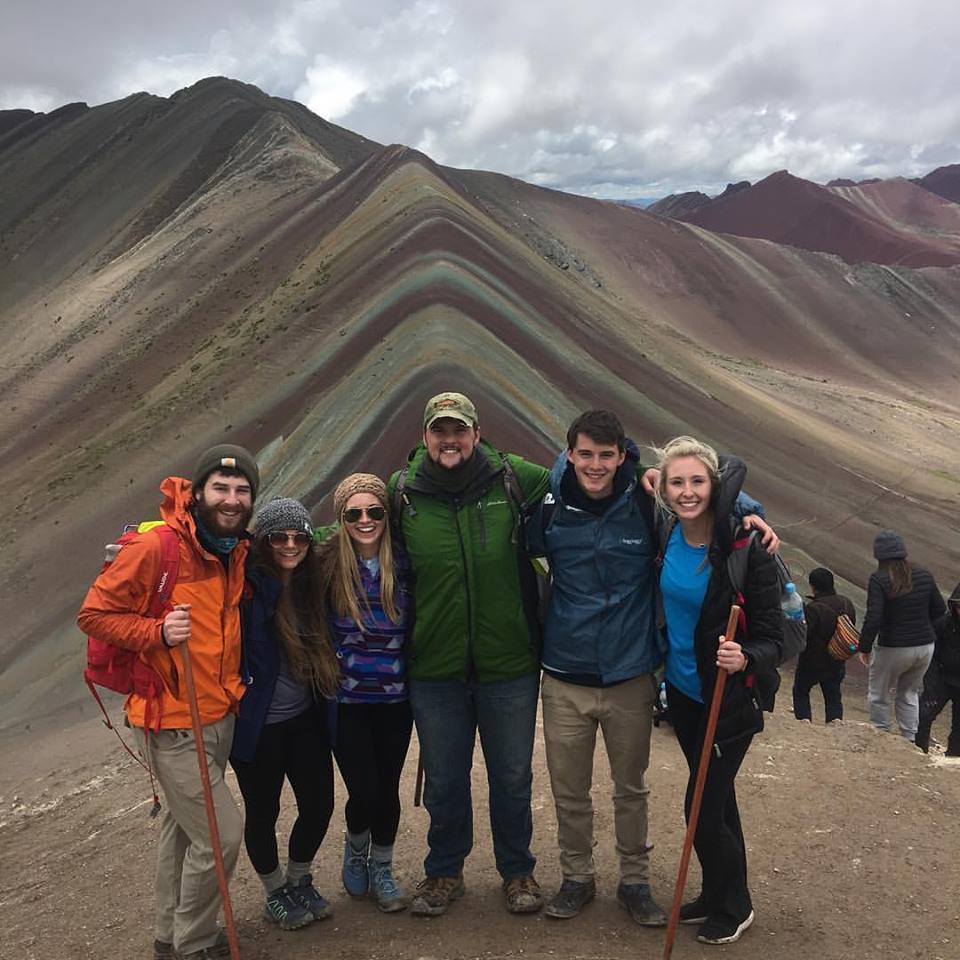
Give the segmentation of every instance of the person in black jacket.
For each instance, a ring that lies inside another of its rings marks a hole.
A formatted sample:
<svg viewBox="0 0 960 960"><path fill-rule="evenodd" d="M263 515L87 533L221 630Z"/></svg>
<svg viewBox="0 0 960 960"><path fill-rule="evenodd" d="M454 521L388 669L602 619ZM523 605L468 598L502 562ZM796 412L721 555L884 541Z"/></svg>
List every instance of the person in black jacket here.
<svg viewBox="0 0 960 960"><path fill-rule="evenodd" d="M335 800L331 750L335 720L335 702L329 699L337 689L338 667L328 628L323 585L309 513L299 501L279 497L267 503L256 516L254 542L246 569L247 590L241 608L242 634L242 678L248 687L240 702L230 759L244 800L245 814L244 837L247 853L266 893L264 915L287 931L332 915L328 901L312 886L312 861L327 831ZM290 833L286 870L280 866L276 830L284 779L290 781L297 803L297 817Z"/></svg>
<svg viewBox="0 0 960 960"><path fill-rule="evenodd" d="M721 462L712 447L686 436L670 441L661 453L658 498L661 508L662 564L660 582L667 650L666 689L673 725L690 770L684 811L689 814L706 722L718 669L728 672L694 843L702 871L702 890L698 897L681 908L680 921L699 924L698 940L711 944L734 943L753 922L754 914L747 879L746 850L733 782L754 735L763 728L763 715L753 691L755 675L774 668L781 660L783 635L779 584L774 560L756 539L746 539L731 519L731 508L747 472L744 463L730 456ZM723 637L734 594L726 560L734 549L749 550L743 603L747 630L736 639Z"/></svg>
<svg viewBox="0 0 960 960"><path fill-rule="evenodd" d="M913 743L919 724L919 692L934 651L935 634L933 625L946 611L944 600L931 573L924 568L909 561L904 541L896 531L883 530L876 535L873 551L879 568L869 577L867 607L861 634L860 659L870 669L868 696L870 720L880 730L889 731L891 726L890 689L896 688L895 713L901 735Z"/></svg>
<svg viewBox="0 0 960 960"><path fill-rule="evenodd" d="M810 693L813 686L819 685L823 694L826 724L843 719L842 686L845 675L845 662L836 660L828 654L828 646L840 615L845 613L855 624L856 614L852 602L846 597L835 593L833 572L819 566L809 574L808 580L813 592L812 600L803 607L807 626L806 646L797 659L793 689L794 715L799 720L812 721Z"/></svg>
<svg viewBox="0 0 960 960"><path fill-rule="evenodd" d="M935 624L936 636L933 658L924 679L923 691L920 698L920 718L915 743L923 752L928 752L931 726L948 702L952 701L952 721L945 755L952 757L960 757L960 582L948 599L948 612Z"/></svg>

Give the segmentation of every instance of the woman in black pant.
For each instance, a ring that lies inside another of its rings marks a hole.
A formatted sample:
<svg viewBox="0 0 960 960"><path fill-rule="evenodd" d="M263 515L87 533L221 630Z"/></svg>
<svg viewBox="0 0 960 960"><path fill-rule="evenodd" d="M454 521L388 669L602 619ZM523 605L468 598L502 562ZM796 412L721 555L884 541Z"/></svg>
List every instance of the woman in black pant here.
<svg viewBox="0 0 960 960"><path fill-rule="evenodd" d="M689 813L717 669L728 672L694 843L702 869L703 887L698 897L681 908L680 921L699 925L698 940L711 944L734 943L753 922L754 913L747 881L746 851L735 792L735 778L755 733L762 729L763 717L752 688L757 674L779 663L782 632L779 584L774 560L755 538L749 539L735 526L730 514L746 473L744 464L732 456L721 462L713 448L686 436L669 442L661 455L657 497L661 507L661 589L667 644L666 688L671 719L690 771L685 800L685 814ZM726 564L733 549L747 550L747 570L743 597L736 596ZM722 637L733 601L742 602L747 626L736 642Z"/></svg>
<svg viewBox="0 0 960 960"><path fill-rule="evenodd" d="M348 791L342 874L343 887L354 897L371 895L385 913L406 908L408 900L393 874L393 850L400 817L399 781L412 732L412 715L407 696L404 651L409 615L405 556L393 548L387 514L388 501L385 484L371 474L353 474L338 486L333 497L339 525L334 536L323 545L323 567L329 590L331 622L340 668L335 756Z"/></svg>
<svg viewBox="0 0 960 960"><path fill-rule="evenodd" d="M332 814L334 795L331 747L335 713L334 694L337 682L337 663L327 625L320 571L309 513L297 500L273 499L259 511L255 525L255 539L246 571L247 588L241 610L243 652L241 670L248 687L240 703L231 757L245 805L245 844L248 855L266 891L265 915L283 929L292 930L332 914L328 903L312 884L312 861L324 837ZM289 838L286 870L280 867L276 831L284 778L290 781L297 802L297 817Z"/></svg>

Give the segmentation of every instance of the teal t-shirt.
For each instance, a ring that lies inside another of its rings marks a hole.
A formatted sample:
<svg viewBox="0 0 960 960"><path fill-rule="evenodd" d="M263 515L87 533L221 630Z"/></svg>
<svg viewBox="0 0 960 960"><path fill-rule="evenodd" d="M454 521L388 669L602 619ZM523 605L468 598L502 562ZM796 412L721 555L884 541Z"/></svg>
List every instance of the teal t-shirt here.
<svg viewBox="0 0 960 960"><path fill-rule="evenodd" d="M671 533L664 556L660 584L664 607L668 645L666 673L666 681L694 700L704 702L701 681L698 673L694 648L694 637L711 574L711 568L707 558L708 546L692 547L684 540L679 522Z"/></svg>

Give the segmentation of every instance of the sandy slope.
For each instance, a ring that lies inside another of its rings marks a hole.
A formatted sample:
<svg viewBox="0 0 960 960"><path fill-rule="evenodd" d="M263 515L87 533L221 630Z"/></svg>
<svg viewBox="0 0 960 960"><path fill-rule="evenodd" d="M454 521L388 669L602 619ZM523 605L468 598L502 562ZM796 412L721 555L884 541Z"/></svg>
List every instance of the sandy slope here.
<svg viewBox="0 0 960 960"><path fill-rule="evenodd" d="M877 734L863 720L862 695L847 691L848 722L841 728L799 724L789 715L784 694L763 735L754 743L737 785L746 828L757 923L733 951L740 960L846 960L955 959L960 953L960 915L955 894L960 887L960 767L956 761L924 757L896 736ZM147 957L150 942L154 822L147 817L146 778L112 746L112 737L87 710L3 738L0 759L6 775L0 805L0 957L4 960L109 960ZM572 922L513 917L504 912L490 847L479 752L474 776L477 846L466 867L467 896L438 921L381 915L370 902L351 901L338 886L343 787L338 783L338 810L316 866L317 884L333 899L335 918L293 934L282 934L260 917L260 888L244 855L232 888L245 960L302 960L320 955L348 960L426 958L632 958L661 956L663 933L636 928L614 902L616 876L609 775L600 753L594 770L599 899ZM682 842L682 761L671 730L655 730L650 773L654 888L661 901L669 901ZM537 746L534 787L535 849L540 858L538 877L549 891L559 882L554 813L541 743ZM398 842L400 871L408 883L419 878L428 817L411 804L417 742L413 743L404 776L405 809ZM673 956L680 960L718 956L716 949L696 944L692 928L681 928ZM291 797L285 796L282 824L290 828ZM862 670L851 667L853 686L862 686Z"/></svg>

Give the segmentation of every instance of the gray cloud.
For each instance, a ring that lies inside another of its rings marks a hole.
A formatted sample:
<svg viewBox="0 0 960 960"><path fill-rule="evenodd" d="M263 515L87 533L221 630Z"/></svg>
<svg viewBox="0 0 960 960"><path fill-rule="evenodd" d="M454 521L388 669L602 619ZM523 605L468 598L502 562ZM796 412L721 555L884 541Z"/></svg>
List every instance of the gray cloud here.
<svg viewBox="0 0 960 960"><path fill-rule="evenodd" d="M788 0L688 0L669 6L634 0L469 3L463 0L284 0L270 7L252 0L175 0L164 5L100 0L60 6L14 0L0 42L0 107L47 109L72 99L100 102L145 89L164 96L207 75L223 74L255 83L269 93L299 99L319 114L374 139L415 145L443 163L503 171L544 185L604 196L643 196L693 188L716 191L729 180L758 179L782 167L809 179L922 174L936 164L960 161L960 22L953 0L931 0L915 8L887 0L809 0L801 5Z"/></svg>

